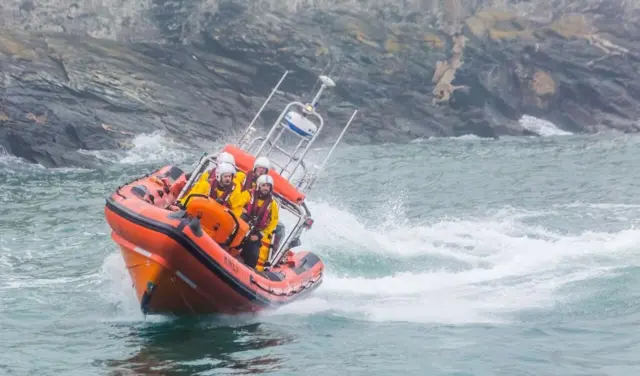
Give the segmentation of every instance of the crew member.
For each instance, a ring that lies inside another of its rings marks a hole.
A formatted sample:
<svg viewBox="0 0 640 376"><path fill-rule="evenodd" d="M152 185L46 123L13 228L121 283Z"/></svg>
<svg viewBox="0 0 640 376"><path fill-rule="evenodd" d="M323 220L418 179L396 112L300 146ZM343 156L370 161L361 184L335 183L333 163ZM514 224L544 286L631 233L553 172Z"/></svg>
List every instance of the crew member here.
<svg viewBox="0 0 640 376"><path fill-rule="evenodd" d="M235 158L232 154L223 151L217 156L216 161L218 163L228 163L232 165L236 170L234 180L240 188L242 186L242 182L244 182L246 175L243 171L239 170L235 162ZM214 180L215 173L210 173L210 180Z"/></svg>
<svg viewBox="0 0 640 376"><path fill-rule="evenodd" d="M234 176L236 172L235 168L231 164L223 162L218 164L218 166L214 169L215 173L215 177L212 182L208 178L208 172L204 173L202 178L195 184L189 193L184 197L184 203L190 195L198 194L207 195L231 210L236 217L240 217L248 198L240 189L239 185L234 182Z"/></svg>
<svg viewBox="0 0 640 376"><path fill-rule="evenodd" d="M209 192L209 196L214 199L219 203L230 209L233 214L239 218L242 214L243 208L246 202L245 197L242 193L238 184L234 183L234 176L236 173L234 166L228 163L219 163L215 170L215 178L210 185Z"/></svg>
<svg viewBox="0 0 640 376"><path fill-rule="evenodd" d="M278 223L279 217L279 207L273 197L273 189L274 185L273 178L263 173L257 180L256 187L252 189L250 201L246 204L242 217L251 227L249 235L245 240L241 254L244 261L247 266L254 268L258 271L263 271L270 253L272 237L272 235Z"/></svg>
<svg viewBox="0 0 640 376"><path fill-rule="evenodd" d="M235 171L236 171L235 160L232 154L225 152L221 152L216 158L216 162L213 167L209 171L205 171L200 177L191 187L179 201L179 202L183 207L188 197L192 193L206 194L210 186L216 179L216 167L223 163L227 163L233 166ZM235 172L235 178L246 176L243 172L239 171L239 172ZM188 180L191 175L190 172L186 178ZM241 187L240 183L235 185ZM184 183L180 189L180 190L184 187ZM202 185L205 183L209 185Z"/></svg>
<svg viewBox="0 0 640 376"><path fill-rule="evenodd" d="M253 166L253 170L248 172L241 180L238 176L235 180L240 183L242 191L247 191L251 192L256 185L256 182L259 177L268 173L271 164L268 158L261 156L256 159Z"/></svg>

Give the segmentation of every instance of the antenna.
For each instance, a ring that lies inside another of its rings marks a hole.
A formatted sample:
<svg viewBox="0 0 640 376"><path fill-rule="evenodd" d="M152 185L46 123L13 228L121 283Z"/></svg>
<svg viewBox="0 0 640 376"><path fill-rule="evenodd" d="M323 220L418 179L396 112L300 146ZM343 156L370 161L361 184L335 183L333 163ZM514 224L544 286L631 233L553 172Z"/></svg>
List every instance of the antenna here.
<svg viewBox="0 0 640 376"><path fill-rule="evenodd" d="M316 173L311 177L309 184L305 188L305 192L308 192L312 187L320 173L322 172L331 156L335 150L335 149L339 143L358 112L358 110L356 109L343 129L335 143L333 145L323 162Z"/></svg>
<svg viewBox="0 0 640 376"><path fill-rule="evenodd" d="M321 87L312 101L311 105L315 108L320 97L324 91L327 87L335 87L335 83L330 77L323 75L322 75L318 77L322 83Z"/></svg>
<svg viewBox="0 0 640 376"><path fill-rule="evenodd" d="M265 101L250 123L245 129L237 143L242 149L244 139L248 137L256 130L253 125L275 93L276 93L278 88L285 78L289 72L287 69L277 84L272 90L270 94Z"/></svg>
<svg viewBox="0 0 640 376"><path fill-rule="evenodd" d="M324 168L349 127L358 111L354 112L345 126L320 167L316 166L317 171L307 176L307 169L304 159L324 127L324 119L316 110L320 99L327 89L335 87L336 83L332 77L323 74L319 75L318 80L321 84L311 101L306 103L295 101L290 102L282 111L271 127L266 136L248 140L251 134L256 130L253 125L260 114L271 99L289 71L286 71L243 133L238 143L240 147L246 151L253 150L253 146L258 142L261 142L254 154L255 157L262 156L268 157L280 175L291 182L298 169L302 168L303 174L298 184L298 190L302 192L311 188L320 173ZM288 145L283 137L285 133L298 140L295 145ZM275 152L282 154L288 159L280 163L271 156Z"/></svg>

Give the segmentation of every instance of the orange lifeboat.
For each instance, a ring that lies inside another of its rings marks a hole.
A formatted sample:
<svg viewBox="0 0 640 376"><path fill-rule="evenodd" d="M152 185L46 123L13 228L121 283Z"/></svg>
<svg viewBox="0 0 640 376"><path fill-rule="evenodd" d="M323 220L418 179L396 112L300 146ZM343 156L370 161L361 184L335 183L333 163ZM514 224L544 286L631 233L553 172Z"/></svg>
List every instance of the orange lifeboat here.
<svg viewBox="0 0 640 376"><path fill-rule="evenodd" d="M305 195L299 190L309 190L357 113L354 112L316 173L308 172L303 161L324 125L323 117L316 111L318 100L323 90L337 85L329 76L320 75L321 86L311 103L292 101L283 109L266 136L248 139L255 130L253 124L288 73L287 70L236 144L243 146L227 145L222 149L234 157L237 168L245 172L252 170L256 155L272 158L271 153L280 153L286 160L275 163L276 157L269 161L275 165L267 172L274 180L273 193L281 212L285 210L297 219L287 236L276 227L272 250L265 271L259 272L245 265L236 255L249 229L249 225L217 202L204 195L191 194L194 184L218 163L216 156L202 157L194 171L186 175L179 167L167 166L118 188L106 200L105 217L112 230L112 239L119 245L143 312L161 314L192 314L253 312L284 305L308 295L322 283L324 264L316 254L306 251L293 251L300 243L300 235L311 227L313 220L305 202ZM290 178L303 173L296 186L282 176L285 171ZM264 140L253 155L248 152L259 140ZM297 138L296 142L286 142L289 137ZM176 202L183 203L182 211Z"/></svg>
<svg viewBox="0 0 640 376"><path fill-rule="evenodd" d="M319 257L313 253L288 251L280 263L263 272L259 272L245 265L228 250L238 246L248 230L248 225L217 202L206 197L190 197L186 210L173 211L167 208L175 201L177 189L173 185L184 186L185 176L182 170L174 166L166 166L151 174L120 187L106 199L105 217L112 230L112 239L119 245L143 312L151 314L191 314L255 312L267 308L280 306L305 296L320 285L324 266Z"/></svg>

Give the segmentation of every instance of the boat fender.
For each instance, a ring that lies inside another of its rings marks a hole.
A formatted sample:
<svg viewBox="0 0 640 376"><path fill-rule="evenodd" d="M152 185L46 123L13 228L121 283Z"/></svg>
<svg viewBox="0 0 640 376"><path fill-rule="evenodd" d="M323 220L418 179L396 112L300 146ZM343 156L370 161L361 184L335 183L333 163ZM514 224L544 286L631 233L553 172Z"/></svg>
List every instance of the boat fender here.
<svg viewBox="0 0 640 376"><path fill-rule="evenodd" d="M189 223L189 227L195 236L199 238L203 235L203 232L202 227L200 223L200 218L196 216L197 217L193 217Z"/></svg>

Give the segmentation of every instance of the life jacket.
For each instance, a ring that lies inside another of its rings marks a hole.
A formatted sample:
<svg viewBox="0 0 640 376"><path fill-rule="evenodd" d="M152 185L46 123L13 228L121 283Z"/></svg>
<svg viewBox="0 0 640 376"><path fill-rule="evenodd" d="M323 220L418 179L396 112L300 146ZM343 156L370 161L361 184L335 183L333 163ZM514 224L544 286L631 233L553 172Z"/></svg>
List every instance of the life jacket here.
<svg viewBox="0 0 640 376"><path fill-rule="evenodd" d="M218 188L218 182L215 178L210 185L209 196L227 207L230 207L228 200L231 194L235 188L235 184L233 182L228 186L224 189L222 194L219 198L217 190Z"/></svg>
<svg viewBox="0 0 640 376"><path fill-rule="evenodd" d="M216 168L214 167L209 172L208 181L212 186L216 181Z"/></svg>
<svg viewBox="0 0 640 376"><path fill-rule="evenodd" d="M253 189L251 195L252 198L246 207L248 217L255 225L259 230L264 230L267 226L269 222L271 215L271 209L272 195L270 194L267 198L263 200L263 204L259 206L257 203L258 199L256 189Z"/></svg>
<svg viewBox="0 0 640 376"><path fill-rule="evenodd" d="M242 191L252 190L253 189L253 185L255 173L254 170L252 170L245 175L245 179L242 187Z"/></svg>

